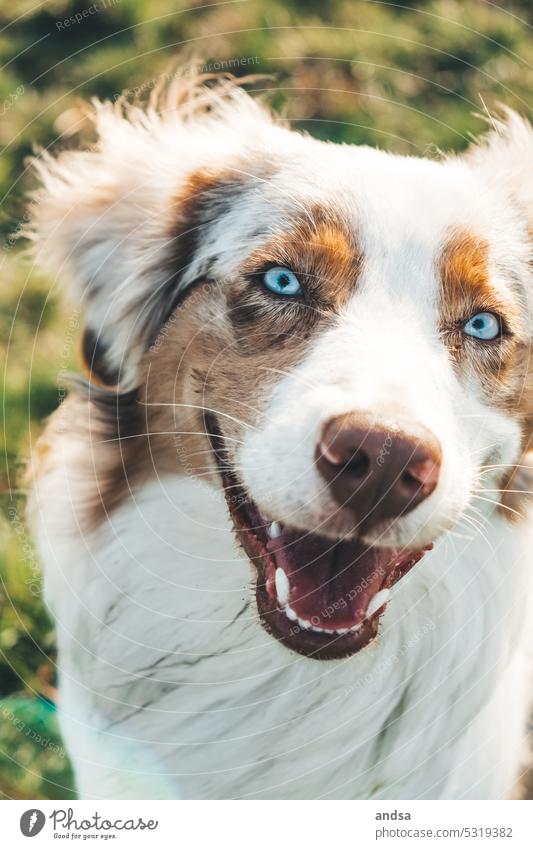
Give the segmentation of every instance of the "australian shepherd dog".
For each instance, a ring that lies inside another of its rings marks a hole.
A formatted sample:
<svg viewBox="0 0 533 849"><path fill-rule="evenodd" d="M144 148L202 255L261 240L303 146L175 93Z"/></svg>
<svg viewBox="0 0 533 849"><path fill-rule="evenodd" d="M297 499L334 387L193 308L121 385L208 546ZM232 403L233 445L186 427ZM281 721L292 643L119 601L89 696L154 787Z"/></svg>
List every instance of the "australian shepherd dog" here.
<svg viewBox="0 0 533 849"><path fill-rule="evenodd" d="M65 281L76 310L83 312L82 355L84 370L33 452L29 515L45 573L45 596L57 626L61 728L73 762L78 792L84 798L205 798L498 799L514 794L523 766L528 714L528 649L533 548L527 453L533 418L532 332L533 268L533 132L528 122L509 111L496 120L487 135L463 154L427 159L320 141L288 127L233 80L181 79L147 104L95 103L96 142L92 147L36 156L39 185L30 204L34 260L48 275Z"/></svg>

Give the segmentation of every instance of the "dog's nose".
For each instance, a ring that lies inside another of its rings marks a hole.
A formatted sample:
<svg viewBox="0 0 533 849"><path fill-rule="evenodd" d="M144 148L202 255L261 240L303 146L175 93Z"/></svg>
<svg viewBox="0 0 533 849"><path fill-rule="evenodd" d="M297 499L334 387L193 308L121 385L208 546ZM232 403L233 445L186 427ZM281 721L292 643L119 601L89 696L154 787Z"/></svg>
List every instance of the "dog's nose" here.
<svg viewBox="0 0 533 849"><path fill-rule="evenodd" d="M326 422L316 449L316 461L318 469L326 481L337 503L352 508L359 524L367 529L383 519L398 517L407 514L431 494L438 483L441 461L441 447L431 432L421 427L377 427L355 413L334 417Z"/></svg>

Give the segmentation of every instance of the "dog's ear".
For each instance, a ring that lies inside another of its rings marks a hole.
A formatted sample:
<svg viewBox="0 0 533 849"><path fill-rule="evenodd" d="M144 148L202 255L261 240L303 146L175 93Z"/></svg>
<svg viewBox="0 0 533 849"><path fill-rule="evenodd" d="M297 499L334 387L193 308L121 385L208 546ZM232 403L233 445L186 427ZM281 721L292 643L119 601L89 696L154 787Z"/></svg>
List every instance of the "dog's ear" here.
<svg viewBox="0 0 533 849"><path fill-rule="evenodd" d="M516 206L518 212L522 212L524 220L533 235L533 128L530 122L510 109L504 108L500 116L491 118L491 130L475 144L470 147L464 156L465 160L482 173L490 184L500 186L502 190Z"/></svg>
<svg viewBox="0 0 533 849"><path fill-rule="evenodd" d="M66 282L69 295L84 311L83 355L91 374L106 384L131 384L143 349L143 302L149 294L148 289L156 290L163 283L167 268L161 269L168 226L162 218L163 211L155 199L156 190L152 183L148 163L144 162L135 132L128 133L127 122L116 119L110 107L99 107L97 112L98 146L91 151L64 151L56 159L45 153L35 160L34 166L42 185L32 198L30 236L36 244L35 260L53 279Z"/></svg>
<svg viewBox="0 0 533 849"><path fill-rule="evenodd" d="M247 155L246 137L261 138L267 125L272 126L270 115L238 86L225 80L213 88L187 83L192 92L177 106L175 92L165 100L163 108L94 104L98 143L88 151L63 151L56 158L44 153L33 161L41 186L33 195L26 235L34 242L34 260L53 277L63 279L84 312L83 356L93 378L124 391L135 387L141 358L176 305L181 292L202 270L194 255L199 246L198 234L204 218L214 219L222 192L215 192L217 176L224 172L226 183L242 184L229 164Z"/></svg>

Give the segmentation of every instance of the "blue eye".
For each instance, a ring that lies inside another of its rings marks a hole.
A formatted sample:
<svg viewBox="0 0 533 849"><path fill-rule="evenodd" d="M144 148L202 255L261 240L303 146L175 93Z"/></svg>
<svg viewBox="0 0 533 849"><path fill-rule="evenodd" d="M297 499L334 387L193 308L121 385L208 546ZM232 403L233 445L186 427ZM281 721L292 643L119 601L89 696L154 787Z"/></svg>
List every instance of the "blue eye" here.
<svg viewBox="0 0 533 849"><path fill-rule="evenodd" d="M285 267L274 267L266 271L263 278L265 286L272 292L278 295L292 297L302 295L302 288L296 275L289 269Z"/></svg>
<svg viewBox="0 0 533 849"><path fill-rule="evenodd" d="M489 312L482 312L473 316L464 326L464 333L468 335L483 341L490 341L499 337L502 332L501 322L498 316Z"/></svg>

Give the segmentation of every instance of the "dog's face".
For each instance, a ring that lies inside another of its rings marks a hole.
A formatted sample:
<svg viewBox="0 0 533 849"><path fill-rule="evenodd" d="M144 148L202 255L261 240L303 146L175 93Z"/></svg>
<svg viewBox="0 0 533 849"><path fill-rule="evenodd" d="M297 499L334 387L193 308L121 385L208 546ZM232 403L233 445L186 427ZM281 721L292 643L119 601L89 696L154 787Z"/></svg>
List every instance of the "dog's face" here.
<svg viewBox="0 0 533 849"><path fill-rule="evenodd" d="M532 132L517 119L507 134L467 157L436 162L395 156L365 148L327 145L277 127L253 111L254 142L237 142L228 117L220 118L220 147L192 126L181 131L198 150L187 152L173 179L170 132L131 126L118 119L102 149L108 182L79 201L70 193L71 257L81 283L88 286L88 361L107 383L140 384L150 431L183 434L188 473L206 475L223 488L238 538L255 567L258 611L266 627L291 649L322 659L356 653L374 637L390 590L443 532L462 522L476 522L498 499L502 479L520 457L528 432L531 262L530 203L523 180L507 166L513 144L533 152ZM118 131L131 136L132 159L111 172ZM49 228L44 243L55 264L65 258L52 249L58 242ZM40 202L40 233L52 194L50 188ZM147 150L151 165L134 158Z"/></svg>

